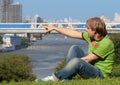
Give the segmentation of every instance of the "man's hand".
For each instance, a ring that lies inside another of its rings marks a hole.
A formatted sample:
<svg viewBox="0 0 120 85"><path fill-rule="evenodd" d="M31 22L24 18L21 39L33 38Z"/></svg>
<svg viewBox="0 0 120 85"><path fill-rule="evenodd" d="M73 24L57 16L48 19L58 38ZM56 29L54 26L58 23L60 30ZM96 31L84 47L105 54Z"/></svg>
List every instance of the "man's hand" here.
<svg viewBox="0 0 120 85"><path fill-rule="evenodd" d="M87 62L92 62L90 61L97 60L99 57L98 56L92 53L86 56L81 58L83 60Z"/></svg>
<svg viewBox="0 0 120 85"><path fill-rule="evenodd" d="M41 27L46 29L46 34L50 34L51 31L54 30L55 27L51 26L43 26Z"/></svg>

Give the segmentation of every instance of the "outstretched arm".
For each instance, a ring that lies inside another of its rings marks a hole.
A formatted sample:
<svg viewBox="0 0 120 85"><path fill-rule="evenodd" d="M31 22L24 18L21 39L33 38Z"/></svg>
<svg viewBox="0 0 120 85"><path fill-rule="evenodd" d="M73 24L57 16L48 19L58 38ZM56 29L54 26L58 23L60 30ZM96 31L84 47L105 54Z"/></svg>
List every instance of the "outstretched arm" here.
<svg viewBox="0 0 120 85"><path fill-rule="evenodd" d="M64 35L75 38L79 38L82 39L82 32L79 32L72 29L62 28L60 28L52 26L44 26L42 27L46 29L46 33L48 33L53 30L54 30Z"/></svg>

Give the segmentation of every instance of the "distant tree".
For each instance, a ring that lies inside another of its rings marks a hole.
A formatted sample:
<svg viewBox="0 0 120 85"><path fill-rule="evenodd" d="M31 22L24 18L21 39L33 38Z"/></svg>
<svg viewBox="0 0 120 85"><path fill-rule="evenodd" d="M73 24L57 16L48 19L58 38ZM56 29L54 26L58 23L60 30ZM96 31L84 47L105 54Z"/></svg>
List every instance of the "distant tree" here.
<svg viewBox="0 0 120 85"><path fill-rule="evenodd" d="M22 45L28 46L26 45L28 45L28 41L27 37L22 37Z"/></svg>
<svg viewBox="0 0 120 85"><path fill-rule="evenodd" d="M2 38L2 36L0 36L0 44L2 44L3 43Z"/></svg>

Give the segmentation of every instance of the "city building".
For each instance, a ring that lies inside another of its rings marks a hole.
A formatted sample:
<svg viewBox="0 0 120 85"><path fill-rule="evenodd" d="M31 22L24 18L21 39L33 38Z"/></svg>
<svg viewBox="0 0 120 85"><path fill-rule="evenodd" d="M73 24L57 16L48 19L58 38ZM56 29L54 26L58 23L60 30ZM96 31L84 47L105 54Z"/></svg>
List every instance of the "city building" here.
<svg viewBox="0 0 120 85"><path fill-rule="evenodd" d="M42 23L43 21L42 17L41 19L40 17L37 13L34 17L32 22L35 23Z"/></svg>
<svg viewBox="0 0 120 85"><path fill-rule="evenodd" d="M29 16L28 16L23 19L23 23L43 23L44 21L37 13L33 18Z"/></svg>
<svg viewBox="0 0 120 85"><path fill-rule="evenodd" d="M16 23L20 22L18 23L22 22L22 5L18 3L14 3L13 0L0 0L0 23Z"/></svg>
<svg viewBox="0 0 120 85"><path fill-rule="evenodd" d="M25 16L27 17L23 17L25 18L21 21L24 23L31 23L32 22L32 18L29 16Z"/></svg>
<svg viewBox="0 0 120 85"><path fill-rule="evenodd" d="M8 22L9 18L9 11L8 13L9 9L9 5L13 3L13 0L0 0L0 22L4 23Z"/></svg>
<svg viewBox="0 0 120 85"><path fill-rule="evenodd" d="M116 13L115 12L114 21L112 22L119 23L120 21L120 14Z"/></svg>
<svg viewBox="0 0 120 85"><path fill-rule="evenodd" d="M110 21L107 16L102 16L100 17L104 22L109 23Z"/></svg>
<svg viewBox="0 0 120 85"><path fill-rule="evenodd" d="M22 21L22 5L19 3L12 3L9 7L9 21L7 22L12 23L21 23Z"/></svg>

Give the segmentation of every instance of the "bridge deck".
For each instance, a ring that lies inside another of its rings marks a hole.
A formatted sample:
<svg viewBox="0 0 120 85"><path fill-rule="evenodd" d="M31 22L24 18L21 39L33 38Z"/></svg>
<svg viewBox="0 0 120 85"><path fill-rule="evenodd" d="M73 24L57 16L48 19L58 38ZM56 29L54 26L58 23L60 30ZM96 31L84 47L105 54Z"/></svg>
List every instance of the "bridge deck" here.
<svg viewBox="0 0 120 85"><path fill-rule="evenodd" d="M0 33L7 33L5 34L10 33L10 34L17 33L45 33L45 29L41 27L45 25L54 26L68 28L74 28L76 30L81 31L85 31L86 25L85 23L0 23ZM108 33L120 33L120 23L106 23L106 26ZM52 31L51 33L58 33L56 31Z"/></svg>
<svg viewBox="0 0 120 85"><path fill-rule="evenodd" d="M47 32L46 31L44 28L41 28L37 29L39 28L29 29L25 28L27 29L23 28L25 29L21 29L17 28L19 29L0 29L0 33L1 33L5 34L3 33L8 34L6 33L11 34L16 33L20 34L29 33L34 34L35 33L39 33L43 34ZM114 28L112 29L107 29L108 33L120 33L120 28ZM74 29L80 31L85 31L85 28L78 28L80 29L76 28ZM51 33L58 33L56 31L52 31Z"/></svg>

